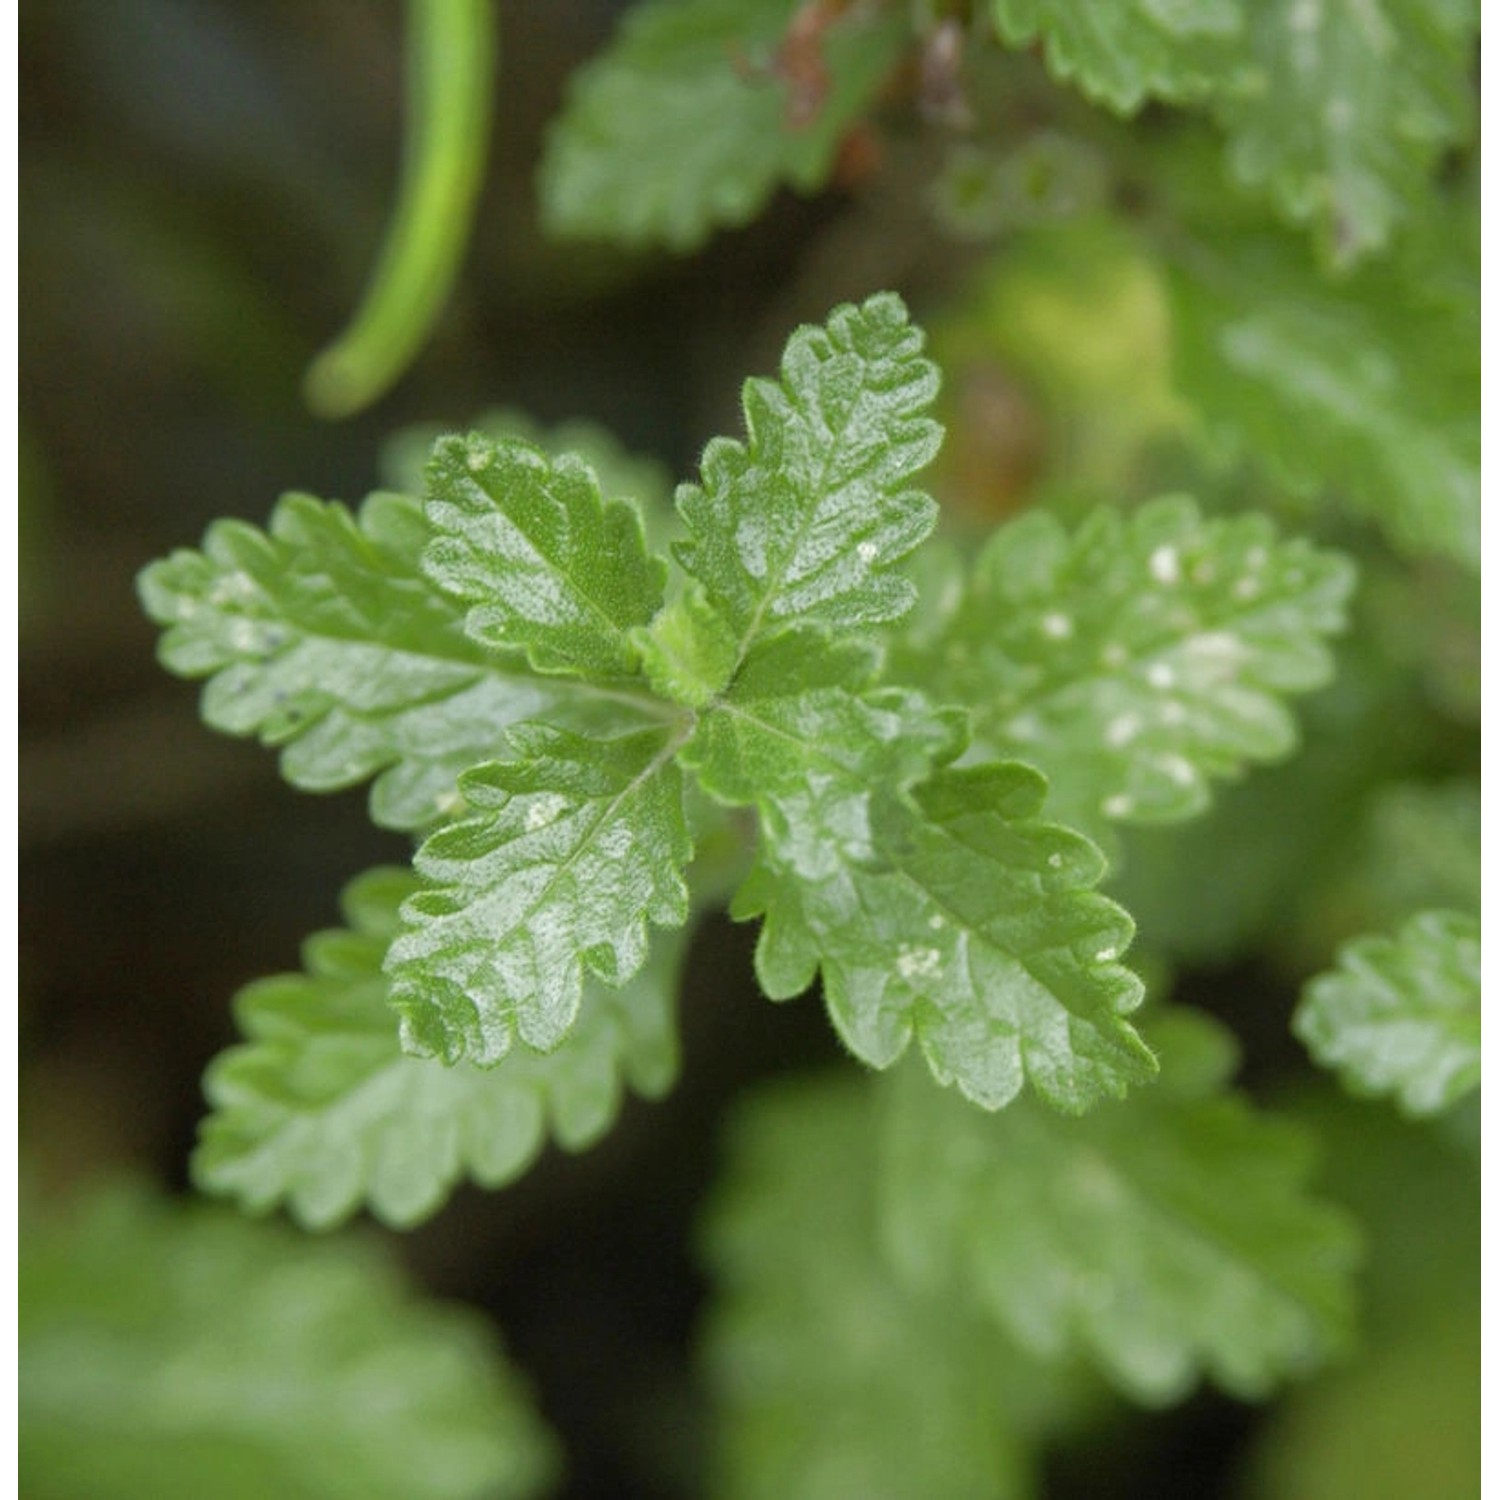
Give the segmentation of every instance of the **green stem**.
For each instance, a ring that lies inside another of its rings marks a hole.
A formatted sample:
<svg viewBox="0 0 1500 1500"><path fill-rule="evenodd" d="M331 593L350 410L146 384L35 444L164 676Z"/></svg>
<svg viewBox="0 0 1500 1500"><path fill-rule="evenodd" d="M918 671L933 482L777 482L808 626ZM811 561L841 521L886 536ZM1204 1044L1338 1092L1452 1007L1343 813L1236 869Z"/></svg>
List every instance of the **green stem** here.
<svg viewBox="0 0 1500 1500"><path fill-rule="evenodd" d="M407 133L398 199L377 264L363 300L346 330L313 361L305 380L306 399L316 414L330 418L348 417L371 403L404 371L429 331L448 294L469 233L484 166L490 126L497 37L491 0L409 0L406 85Z"/></svg>

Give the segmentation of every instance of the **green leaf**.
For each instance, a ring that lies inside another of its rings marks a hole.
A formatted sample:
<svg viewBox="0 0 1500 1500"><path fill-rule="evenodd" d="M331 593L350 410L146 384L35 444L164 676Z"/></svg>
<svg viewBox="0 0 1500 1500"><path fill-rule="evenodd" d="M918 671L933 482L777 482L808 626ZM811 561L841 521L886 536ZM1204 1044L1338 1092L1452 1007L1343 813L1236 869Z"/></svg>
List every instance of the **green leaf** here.
<svg viewBox="0 0 1500 1500"><path fill-rule="evenodd" d="M1126 1393L1153 1404L1180 1398L1203 1371L1234 1395L1263 1396L1278 1380L1310 1370L1343 1344L1349 1331L1353 1237L1345 1218L1306 1195L1311 1139L1290 1123L1260 1114L1221 1086L1234 1061L1230 1037L1201 1014L1178 1012L1157 1017L1147 1033L1162 1051L1161 1082L1121 1105L1069 1120L1025 1104L995 1116L969 1110L909 1069L894 1080L887 1114L886 1234L906 1274L935 1289L966 1283L1010 1335L1039 1358L1085 1353Z"/></svg>
<svg viewBox="0 0 1500 1500"><path fill-rule="evenodd" d="M1295 724L1282 699L1323 684L1333 668L1323 637L1340 627L1354 575L1346 560L1297 540L1282 540L1262 515L1206 521L1187 498L1164 498L1127 517L1100 508L1070 537L1054 516L1034 511L1000 529L982 551L964 588L951 590L944 618L927 617L914 643L893 639L893 673L971 711L976 743L987 755L1021 757L1041 768L1052 781L1048 813L1092 832L1108 822L1157 822L1190 818L1209 804L1209 781L1288 754L1296 742Z"/></svg>
<svg viewBox="0 0 1500 1500"><path fill-rule="evenodd" d="M1140 981L1117 961L1132 937L1131 921L1121 909L1087 890L1102 874L1103 858L1085 838L1038 818L1046 783L1033 769L1016 764L943 771L906 793L901 789L960 748L951 713L933 712L918 695L889 689L857 695L831 685L785 691L796 680L770 663L799 652L797 637L785 637L749 664L730 697L705 717L682 756L708 791L729 802L756 802L765 839L756 865L732 904L735 917L765 916L755 962L762 987L773 1000L803 993L822 968L825 998L834 1027L856 1056L879 1069L892 1065L915 1036L935 1075L989 1109L1012 1100L1025 1079L1060 1108L1076 1110L1150 1076L1153 1060L1123 1017L1140 1001Z"/></svg>
<svg viewBox="0 0 1500 1500"><path fill-rule="evenodd" d="M938 390L937 368L920 355L924 340L895 293L879 293L858 307L844 305L830 314L825 327L803 326L792 335L784 353L779 381L747 381L743 396L748 442L716 439L707 446L702 463L703 484L679 487L677 504L691 537L675 549L683 566L701 585L737 636L741 660L758 638L787 627L849 628L897 618L911 607L915 590L895 567L933 529L935 502L907 484L938 450L942 430L926 413Z"/></svg>
<svg viewBox="0 0 1500 1500"><path fill-rule="evenodd" d="M673 482L665 464L656 459L627 449L609 429L588 419L571 419L547 426L516 407L495 407L484 410L461 427L496 442L517 438L554 456L573 455L593 471L601 493L634 502L646 521L648 539L676 520L671 504ZM438 439L455 431L453 425L426 421L396 430L381 447L380 471L384 485L394 491L420 497L426 490L426 467Z"/></svg>
<svg viewBox="0 0 1500 1500"><path fill-rule="evenodd" d="M20 1275L20 1485L35 1500L198 1500L266 1500L470 1500L478 1494L516 1500L545 1491L556 1467L555 1448L483 1321L467 1310L421 1303L371 1243L316 1242L215 1210L174 1207L135 1188L99 1190L62 1220L25 1220Z"/></svg>
<svg viewBox="0 0 1500 1500"><path fill-rule="evenodd" d="M691 588L665 607L649 629L638 630L634 637L645 675L655 691L663 697L697 708L704 708L725 689L738 665L738 644L733 634L699 589Z"/></svg>
<svg viewBox="0 0 1500 1500"><path fill-rule="evenodd" d="M778 858L812 876L825 875L850 855L868 857L866 804L874 787L895 790L927 775L934 763L953 759L967 732L961 714L935 710L916 692L867 688L878 658L870 645L853 639L830 644L807 632L787 632L751 652L729 692L702 712L679 758L711 795L731 806L756 805Z"/></svg>
<svg viewBox="0 0 1500 1500"><path fill-rule="evenodd" d="M688 899L682 871L692 853L674 755L680 736L661 729L610 739L588 739L549 726L528 724L511 731L515 759L478 767L461 778L460 788L475 814L439 830L421 846L414 863L427 884L402 907L405 929L391 945L386 964L407 1050L492 1067L510 1051L514 1034L537 1051L552 1051L567 1037L577 1017L586 970L612 985L622 985L640 969L647 952L647 921L674 928L686 921Z"/></svg>
<svg viewBox="0 0 1500 1500"><path fill-rule="evenodd" d="M1422 201L1428 179L1446 148L1467 139L1473 129L1479 10L1472 0L1363 0L1357 5L1315 0L1270 0L1245 10L1248 32L1237 69L1214 98L1213 112L1228 131L1230 168L1245 182L1267 187L1286 216L1315 227L1333 260L1346 265L1386 245L1394 230Z"/></svg>
<svg viewBox="0 0 1500 1500"><path fill-rule="evenodd" d="M416 501L379 493L366 500L356 520L343 506L302 495L287 496L275 508L268 533L235 520L211 526L201 552L182 550L144 570L138 584L146 612L166 629L159 650L164 665L182 677L208 677L201 712L212 728L281 747L281 772L294 786L313 791L340 790L375 775L371 815L385 826L416 828L453 809L458 773L502 751L506 727L536 713L601 703L594 689L540 680L517 659L484 649L463 634L461 613L422 576L418 561L428 533Z"/></svg>
<svg viewBox="0 0 1500 1500"><path fill-rule="evenodd" d="M618 990L589 979L577 1025L552 1054L516 1049L493 1071L443 1064L403 1053L381 962L399 928L398 905L418 888L411 872L386 868L361 875L344 893L349 929L320 933L305 947L305 972L260 981L239 993L235 1011L246 1042L219 1055L204 1079L214 1113L201 1125L193 1177L201 1189L234 1197L247 1211L262 1212L283 1201L303 1226L323 1230L364 1206L392 1227L408 1228L435 1213L464 1174L488 1189L503 1186L527 1169L551 1132L567 1150L582 1150L607 1132L621 1108L625 1078L646 1097L661 1097L676 1079L678 1060L673 1001L685 942L677 932L657 938L645 967Z"/></svg>
<svg viewBox="0 0 1500 1500"><path fill-rule="evenodd" d="M1151 1076L1154 1061L1123 1017L1140 1002L1140 981L1118 962L1134 931L1126 912L1088 890L1102 874L1103 858L1086 838L1037 818L1047 785L1038 773L1017 763L927 774L962 748L960 724L951 711L934 711L919 694L896 689L850 691L870 675L871 655L857 643L821 650L801 634L779 636L750 657L727 696L704 714L680 758L709 793L733 805L755 804L764 836L757 862L731 907L736 918L765 916L755 962L763 990L775 1001L803 993L821 968L829 1017L850 1051L877 1069L891 1066L915 1037L936 1077L989 1109L1013 1099L1026 1078L1052 1104L1075 1111Z"/></svg>
<svg viewBox="0 0 1500 1500"><path fill-rule="evenodd" d="M1478 1086L1480 1074L1480 931L1477 917L1453 912L1427 912L1410 919L1394 937L1372 936L1355 941L1342 951L1338 968L1314 979L1307 987L1293 1021L1294 1030L1321 1064L1337 1069L1344 1082L1356 1092L1393 1095L1408 1115L1430 1115L1445 1110Z"/></svg>
<svg viewBox="0 0 1500 1500"><path fill-rule="evenodd" d="M1168 259L1177 388L1200 412L1213 439L1247 451L1269 466L1277 480L1305 494L1332 488L1348 505L1373 518L1395 545L1406 553L1445 555L1477 571L1479 562L1478 283L1466 265L1469 231L1460 214L1441 212L1442 250L1371 268L1336 283L1321 278L1305 247L1293 236L1227 219L1207 202L1199 205L1200 231Z"/></svg>
<svg viewBox="0 0 1500 1500"><path fill-rule="evenodd" d="M868 1086L842 1076L818 1082L784 1082L758 1092L734 1122L729 1163L710 1208L701 1241L716 1284L705 1331L704 1358L722 1412L715 1492L740 1500L847 1500L905 1500L925 1496L956 1500L1016 1500L1035 1493L1035 1464L1027 1439L1054 1429L1079 1398L1067 1373L1037 1366L951 1287L938 1294L904 1285L884 1256L877 1234L874 1135L879 1126Z"/></svg>
<svg viewBox="0 0 1500 1500"><path fill-rule="evenodd" d="M633 628L649 623L662 603L666 563L647 554L640 513L629 503L602 501L594 471L570 456L555 458L518 438L495 442L477 433L438 440L428 470L427 517L435 533L423 556L423 568L440 588L469 605L464 628L481 645L524 648L536 670L585 676L627 675L636 669L636 653L629 639Z"/></svg>
<svg viewBox="0 0 1500 1500"><path fill-rule="evenodd" d="M880 7L851 7L802 47L789 38L799 0L646 0L629 8L614 41L570 80L565 108L550 131L539 180L545 223L556 236L607 238L625 245L661 244L680 253L697 248L717 226L740 226L756 216L781 183L807 193L821 186L833 171L841 139L872 103L908 39L903 15Z"/></svg>
<svg viewBox="0 0 1500 1500"><path fill-rule="evenodd" d="M1126 0L1122 3L1092 4L1087 0L992 0L991 14L997 31L1008 45L1020 48L1040 40L1049 71L1061 81L1074 83L1085 95L1122 113L1134 113L1149 97L1180 102L1203 98L1219 85L1242 45L1246 17L1235 0Z"/></svg>

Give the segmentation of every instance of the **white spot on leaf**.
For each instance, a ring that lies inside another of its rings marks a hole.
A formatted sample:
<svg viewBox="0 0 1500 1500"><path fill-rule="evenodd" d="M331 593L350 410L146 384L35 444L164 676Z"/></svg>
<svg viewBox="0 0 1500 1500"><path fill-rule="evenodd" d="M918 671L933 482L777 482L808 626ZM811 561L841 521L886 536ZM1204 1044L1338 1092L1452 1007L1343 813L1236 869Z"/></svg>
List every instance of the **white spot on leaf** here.
<svg viewBox="0 0 1500 1500"><path fill-rule="evenodd" d="M1162 771L1174 782L1183 786L1191 786L1196 780L1196 773L1192 765L1183 756L1170 755L1162 758L1160 765Z"/></svg>
<svg viewBox="0 0 1500 1500"><path fill-rule="evenodd" d="M536 831L556 821L568 805L565 797L556 793L547 793L537 796L526 812L525 824L528 832Z"/></svg>
<svg viewBox="0 0 1500 1500"><path fill-rule="evenodd" d="M942 959L938 949L923 947L914 947L904 943L899 946L896 961L896 968L901 978L908 979L933 976L940 972Z"/></svg>
<svg viewBox="0 0 1500 1500"><path fill-rule="evenodd" d="M1149 565L1153 577L1159 582L1165 585L1171 585L1180 581L1181 573L1179 556L1176 548L1169 545L1163 545L1156 548L1150 556Z"/></svg>

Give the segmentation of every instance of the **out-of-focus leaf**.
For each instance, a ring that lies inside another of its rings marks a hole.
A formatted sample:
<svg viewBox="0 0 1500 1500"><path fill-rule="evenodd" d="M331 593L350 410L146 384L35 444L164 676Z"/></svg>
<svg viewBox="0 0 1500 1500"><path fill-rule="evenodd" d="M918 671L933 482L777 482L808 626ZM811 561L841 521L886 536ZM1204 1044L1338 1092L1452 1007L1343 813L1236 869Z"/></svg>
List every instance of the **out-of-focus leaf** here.
<svg viewBox="0 0 1500 1500"><path fill-rule="evenodd" d="M1454 912L1425 912L1409 920L1395 936L1370 936L1352 943L1341 952L1338 967L1314 979L1305 990L1292 1024L1318 1061L1333 1069L1355 1091L1394 1095L1403 1110L1417 1116L1445 1110L1478 1085L1480 1070L1480 933L1478 917Z"/></svg>
<svg viewBox="0 0 1500 1500"><path fill-rule="evenodd" d="M706 1363L722 1409L718 1492L739 1500L905 1500L925 1496L970 1500L1016 1500L1035 1493L1034 1459L1026 1439L1052 1430L1071 1413L1080 1396L1078 1372L1038 1365L980 1315L956 1286L933 1293L904 1286L882 1251L877 1230L873 1099L867 1086L848 1077L822 1082L783 1083L756 1096L735 1122L729 1168L712 1205L702 1241L716 1283L705 1338Z"/></svg>
<svg viewBox="0 0 1500 1500"><path fill-rule="evenodd" d="M1161 1081L1079 1119L1066 1119L1024 1103L993 1117L964 1108L910 1071L895 1077L887 1119L886 1230L904 1268L933 1291L964 1281L1008 1333L1036 1356L1087 1355L1127 1393L1148 1403L1179 1399L1202 1373L1242 1397L1261 1396L1282 1380L1313 1370L1346 1343L1352 1324L1351 1276L1356 1240L1345 1217L1307 1193L1312 1140L1291 1122L1262 1114L1222 1086L1235 1056L1230 1036L1200 1013L1160 1013L1146 1032L1163 1056Z"/></svg>
<svg viewBox="0 0 1500 1500"><path fill-rule="evenodd" d="M1231 204L1220 214L1204 188L1191 209L1196 226L1187 238L1167 239L1177 389L1203 416L1209 431L1267 464L1278 479L1306 494L1328 490L1375 521L1398 548L1413 554L1436 553L1477 570L1479 537L1478 284L1467 243L1477 231L1463 206L1434 205L1445 235L1425 234L1409 253L1335 282L1323 276L1298 237L1257 223Z"/></svg>
<svg viewBox="0 0 1500 1500"><path fill-rule="evenodd" d="M96 1192L64 1219L25 1221L20 1281L20 1489L35 1500L265 1500L269 1495L297 1500L519 1500L544 1492L555 1470L554 1446L483 1323L465 1310L421 1304L371 1245L310 1241L218 1210L177 1208L133 1188Z"/></svg>
<svg viewBox="0 0 1500 1500"><path fill-rule="evenodd" d="M605 238L627 245L660 244L681 253L698 247L716 227L739 225L754 217L782 183L807 193L828 180L843 136L870 106L908 39L908 23L898 8L852 6L823 30L795 40L793 30L807 24L797 0L645 0L629 8L611 45L574 75L562 113L551 129L539 178L545 223L559 236Z"/></svg>

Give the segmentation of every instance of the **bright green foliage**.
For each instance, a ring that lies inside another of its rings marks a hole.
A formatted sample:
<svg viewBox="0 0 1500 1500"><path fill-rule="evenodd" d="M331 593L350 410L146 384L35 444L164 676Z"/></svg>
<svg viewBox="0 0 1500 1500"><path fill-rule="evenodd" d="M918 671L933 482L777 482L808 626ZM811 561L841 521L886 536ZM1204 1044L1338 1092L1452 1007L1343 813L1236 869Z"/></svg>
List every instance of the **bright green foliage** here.
<svg viewBox="0 0 1500 1500"><path fill-rule="evenodd" d="M1047 812L1088 830L1104 823L1174 821L1202 811L1209 801L1209 780L1285 755L1295 744L1295 727L1281 697L1320 686L1332 672L1323 636L1340 628L1353 574L1344 559L1277 536L1263 515L1206 521L1188 499L1154 501L1129 518L1101 508L1070 537L1055 517L1036 511L1000 529L980 554L966 583L954 580L913 639L893 642L899 675L971 710L976 742L987 754L1025 758L1045 771L1054 786Z"/></svg>
<svg viewBox="0 0 1500 1500"><path fill-rule="evenodd" d="M785 632L754 651L736 674L732 688L703 712L680 758L707 792L730 805L759 805L768 841L779 857L813 878L827 874L846 858L865 859L870 854L865 807L873 787L902 787L924 777L936 762L950 760L964 742L963 716L935 711L922 696L905 690L869 688L877 657L865 642L845 640L834 646L807 632Z"/></svg>
<svg viewBox="0 0 1500 1500"><path fill-rule="evenodd" d="M1473 123L1471 71L1475 65L1479 7L1470 0L1362 0L1358 5L1332 0L1268 0L1245 9L1249 34L1235 74L1215 96L1213 111L1229 131L1229 162L1242 181L1266 185L1289 218L1314 225L1333 259L1346 263L1385 245L1395 228L1421 200L1429 174L1444 150L1468 137Z"/></svg>
<svg viewBox="0 0 1500 1500"><path fill-rule="evenodd" d="M1336 1069L1349 1087L1361 1093L1392 1094L1409 1115L1431 1115L1449 1107L1478 1085L1480 1074L1480 937L1477 917L1453 912L1425 912L1413 918L1393 937L1372 935L1344 948L1338 968L1316 978L1308 986L1294 1018L1294 1029L1320 1062Z"/></svg>
<svg viewBox="0 0 1500 1500"><path fill-rule="evenodd" d="M734 633L699 589L688 588L663 610L650 629L637 631L635 639L645 673L654 690L666 698L698 709L707 708L727 687L739 664L739 647Z"/></svg>
<svg viewBox="0 0 1500 1500"><path fill-rule="evenodd" d="M869 1088L849 1078L767 1088L736 1119L730 1162L702 1238L717 1286L705 1339L705 1360L723 1412L716 1492L736 1500L846 1500L905 1500L922 1495L957 1500L1019 1500L1034 1493L1033 1460L1023 1439L1055 1425L1077 1398L1066 1373L1039 1367L950 1287L939 1293L904 1285L882 1253L876 1229L876 1158L869 1143L879 1124Z"/></svg>
<svg viewBox="0 0 1500 1500"><path fill-rule="evenodd" d="M406 928L391 946L385 966L393 981L392 1002L402 1013L402 1045L420 1054L492 1066L509 1053L514 1035L539 1052L556 1048L576 1021L586 970L617 986L632 978L646 958L647 921L674 928L686 920L689 900L682 872L692 851L683 811L681 779L672 758L677 743L662 729L608 739L587 738L537 723L512 730L513 760L478 766L460 778L460 791L474 813L430 835L414 859L425 886L402 907Z"/></svg>
<svg viewBox="0 0 1500 1500"><path fill-rule="evenodd" d="M825 327L801 327L786 344L779 382L751 379L743 390L748 442L717 438L704 453L701 485L682 485L676 501L691 537L675 549L684 569L695 577L736 635L741 659L759 637L790 626L852 627L897 618L910 608L915 590L894 567L932 531L937 509L929 497L906 486L940 446L942 430L926 413L938 390L938 371L921 353L925 337L909 323L901 298L886 292L831 313Z"/></svg>
<svg viewBox="0 0 1500 1500"><path fill-rule="evenodd" d="M1261 1115L1222 1086L1235 1060L1230 1038L1204 1016L1183 1010L1158 1016L1147 1032L1163 1055L1161 1081L1131 1097L1128 1116L1114 1105L1072 1121L1021 1103L999 1117L966 1110L910 1070L894 1079L886 1125L886 1232L906 1272L935 1291L961 1277L1015 1339L1040 1358L1085 1353L1123 1390L1141 1400L1160 1403L1181 1397L1202 1371L1239 1396L1259 1396L1285 1377L1304 1373L1345 1342L1351 1315L1348 1278L1354 1247L1348 1222L1304 1192L1311 1165L1311 1139L1289 1123Z"/></svg>
<svg viewBox="0 0 1500 1500"><path fill-rule="evenodd" d="M1141 999L1140 981L1119 962L1134 930L1124 910L1089 890L1103 872L1103 858L1088 840L1038 817L1046 782L1030 768L1014 763L943 771L905 795L849 796L819 811L833 836L846 825L842 861L824 875L801 870L772 843L736 899L734 914L766 916L757 953L757 976L772 999L798 994L822 971L825 997L834 1026L855 1054L880 1069L895 1063L914 1036L936 1077L990 1110L1011 1102L1026 1081L1055 1107L1077 1112L1152 1076L1154 1060L1124 1017Z"/></svg>
<svg viewBox="0 0 1500 1500"><path fill-rule="evenodd" d="M780 51L799 0L646 0L630 7L611 46L573 77L564 110L553 126L539 180L545 221L558 235L608 238L628 245L661 244L678 251L694 249L718 226L742 225L761 210L781 183L805 192L821 187L833 170L842 137L870 106L907 40L907 24L897 8L853 7L823 33L810 80L805 63ZM817 78L826 69L826 95Z"/></svg>
<svg viewBox="0 0 1500 1500"><path fill-rule="evenodd" d="M204 1081L214 1112L203 1124L192 1167L199 1187L236 1198L248 1211L263 1211L282 1201L310 1229L328 1228L363 1205L394 1227L409 1227L434 1213L463 1174L491 1189L509 1182L530 1166L550 1130L563 1147L576 1151L592 1144L611 1126L622 1104L624 1078L647 1097L660 1097L675 1080L678 1062L673 1006L683 943L678 933L658 936L644 969L619 989L589 979L577 1025L552 1054L515 1049L496 1070L450 1067L402 1052L381 962L399 928L398 905L418 888L411 872L386 868L361 875L344 893L349 929L320 933L305 946L305 972L263 980L242 991L235 1004L245 1041L216 1058Z"/></svg>
<svg viewBox="0 0 1500 1500"><path fill-rule="evenodd" d="M628 450L609 429L588 420L574 419L547 426L517 408L495 407L481 412L464 428L496 443L516 438L553 456L571 455L592 470L602 493L616 499L632 499L641 510L649 538L671 518L671 478L666 466L657 459ZM454 429L438 423L419 423L398 430L382 446L380 470L384 484L395 491L420 497L426 490L426 468L437 440Z"/></svg>
<svg viewBox="0 0 1500 1500"><path fill-rule="evenodd" d="M1075 83L1086 95L1123 113L1135 112L1149 97L1184 102L1206 96L1219 81L1240 47L1244 23L1241 6L1233 0L1130 0L1126 3L1091 4L1086 0L992 0L992 17L1000 37L1011 46L1024 47L1040 39L1049 70L1061 80Z"/></svg>
<svg viewBox="0 0 1500 1500"><path fill-rule="evenodd" d="M560 703L562 690L532 675L516 657L485 650L462 632L462 614L422 575L418 561L428 533L417 503L403 497L379 493L367 499L356 520L343 506L295 494L280 501L266 533L239 521L220 521L209 528L202 552L180 551L141 574L140 592L148 614L167 629L159 649L163 663L178 675L210 678L202 699L203 718L222 731L281 747L281 771L292 784L311 791L337 790L378 774L371 806L376 821L405 829L429 823L451 802L457 774L500 750L507 725Z"/></svg>
<svg viewBox="0 0 1500 1500"><path fill-rule="evenodd" d="M425 511L435 533L423 556L423 568L439 587L470 605L465 623L468 634L483 645L505 648L522 646L538 671L605 677L632 673L636 659L629 632L651 620L661 603L666 564L647 555L639 511L623 501L602 502L594 472L575 458L551 458L544 451L515 439L493 442L475 434L438 440L427 474L429 500Z"/></svg>
<svg viewBox="0 0 1500 1500"><path fill-rule="evenodd" d="M1140 999L1139 981L1118 962L1134 930L1125 912L1088 890L1103 873L1099 853L1085 838L1038 818L1046 782L1017 763L928 775L962 748L961 722L951 711L935 712L919 694L893 689L853 691L870 672L870 655L854 647L830 650L798 633L786 633L751 655L728 694L703 716L682 757L704 788L727 803L756 805L764 837L756 866L734 900L733 915L766 917L756 954L757 977L771 999L791 998L809 988L821 967L829 1017L854 1055L880 1069L897 1061L914 1036L937 1077L990 1109L1009 1103L1026 1080L1058 1107L1076 1110L1150 1076L1153 1061L1123 1017Z"/></svg>
<svg viewBox="0 0 1500 1500"><path fill-rule="evenodd" d="M1202 414L1211 430L1268 464L1277 479L1307 493L1329 488L1376 521L1398 547L1407 552L1442 554L1477 570L1479 554L1478 283L1467 266L1469 225L1445 214L1442 245L1406 263L1370 268L1337 283L1322 279L1304 245L1288 233L1205 218L1191 252L1172 259L1169 269L1176 377L1179 390Z"/></svg>
<svg viewBox="0 0 1500 1500"><path fill-rule="evenodd" d="M468 1312L419 1304L372 1246L310 1242L215 1211L175 1209L133 1188L115 1187L78 1206L68 1220L25 1223L20 1273L20 1485L34 1500L266 1500L471 1500L480 1495L516 1500L543 1492L555 1467L553 1445L483 1324Z"/></svg>

